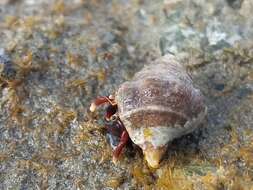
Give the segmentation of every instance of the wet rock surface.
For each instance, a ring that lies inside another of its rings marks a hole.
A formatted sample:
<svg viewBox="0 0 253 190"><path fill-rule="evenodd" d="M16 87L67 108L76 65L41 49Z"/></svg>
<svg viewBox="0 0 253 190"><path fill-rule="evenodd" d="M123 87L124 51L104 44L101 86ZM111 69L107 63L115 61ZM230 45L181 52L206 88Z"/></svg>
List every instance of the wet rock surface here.
<svg viewBox="0 0 253 190"><path fill-rule="evenodd" d="M253 186L253 48L252 38L253 36L252 21L253 3L249 0L229 0L219 1L187 0L143 1L131 0L109 1L90 1L76 0L72 1L26 0L0 2L0 107L0 189L200 189L241 189L250 190ZM91 114L88 110L91 100L100 95L112 94L122 82L128 80L147 63L165 53L175 53L191 74L196 85L203 92L208 109L207 121L200 130L172 142L159 170L150 170L143 160L141 152L137 147L127 148L117 165L112 164L111 149L107 142L103 127L102 112Z"/></svg>

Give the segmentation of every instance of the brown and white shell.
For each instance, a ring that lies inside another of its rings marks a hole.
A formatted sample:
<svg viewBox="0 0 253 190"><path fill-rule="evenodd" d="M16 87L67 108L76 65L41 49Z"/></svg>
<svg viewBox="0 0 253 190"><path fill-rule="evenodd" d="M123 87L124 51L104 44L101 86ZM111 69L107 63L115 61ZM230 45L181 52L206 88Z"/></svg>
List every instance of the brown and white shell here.
<svg viewBox="0 0 253 190"><path fill-rule="evenodd" d="M206 109L201 92L193 86L193 83L191 78L183 66L176 59L174 55L165 55L144 68L135 75L132 80L124 83L120 86L115 96L118 107L118 113L127 130L132 141L136 144L141 147L148 163L152 167L158 167L161 158L167 148L167 144L174 139L191 132L200 125L200 123L205 119Z"/></svg>

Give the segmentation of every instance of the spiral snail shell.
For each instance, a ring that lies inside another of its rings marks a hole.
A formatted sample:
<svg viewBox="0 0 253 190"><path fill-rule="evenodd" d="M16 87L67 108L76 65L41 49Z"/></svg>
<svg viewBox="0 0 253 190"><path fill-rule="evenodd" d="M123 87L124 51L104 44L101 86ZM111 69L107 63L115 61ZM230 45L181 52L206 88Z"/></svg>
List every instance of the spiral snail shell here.
<svg viewBox="0 0 253 190"><path fill-rule="evenodd" d="M117 104L118 116L132 141L142 149L146 160L150 167L157 168L161 159L167 148L167 144L174 139L191 132L195 129L200 126L206 115L206 109L203 96L200 91L193 86L193 81L182 65L176 60L175 56L169 54L162 57L150 64L146 66L140 71L135 74L132 80L124 83L120 86L115 95L115 98L110 99L113 103ZM93 104L93 111L96 106L97 105Z"/></svg>

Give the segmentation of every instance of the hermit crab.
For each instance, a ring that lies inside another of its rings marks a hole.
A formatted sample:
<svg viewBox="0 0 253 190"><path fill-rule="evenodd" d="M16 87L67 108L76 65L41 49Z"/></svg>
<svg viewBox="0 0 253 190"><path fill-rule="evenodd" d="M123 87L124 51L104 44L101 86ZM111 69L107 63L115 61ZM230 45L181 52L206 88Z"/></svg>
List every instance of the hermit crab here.
<svg viewBox="0 0 253 190"><path fill-rule="evenodd" d="M191 132L199 126L204 120L206 113L206 109L203 96L200 91L193 86L193 82L190 76L185 69L179 62L174 55L168 54L147 65L140 71L135 74L132 80L121 84L113 97L113 95L99 97L93 101L90 107L90 111L94 112L97 106L108 103L105 119L115 118L115 125L110 128L111 132L115 129L120 137L120 141L113 152L113 159L116 160L121 153L123 148L127 143L130 138L134 144L138 145L142 149L144 156L150 167L155 168L159 167L159 163L167 149L168 143L174 139Z"/></svg>

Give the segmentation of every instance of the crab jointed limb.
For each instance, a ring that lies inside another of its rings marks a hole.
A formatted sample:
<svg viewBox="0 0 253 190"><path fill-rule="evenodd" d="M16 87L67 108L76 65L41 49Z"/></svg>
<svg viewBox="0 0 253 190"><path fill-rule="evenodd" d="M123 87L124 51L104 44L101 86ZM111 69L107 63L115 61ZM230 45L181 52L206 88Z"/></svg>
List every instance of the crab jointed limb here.
<svg viewBox="0 0 253 190"><path fill-rule="evenodd" d="M103 96L96 98L94 102L92 102L90 107L90 111L93 112L96 110L97 106L99 106L106 103L110 103L112 106L117 105L115 101L113 96L111 95L109 96Z"/></svg>
<svg viewBox="0 0 253 190"><path fill-rule="evenodd" d="M124 130L121 135L119 144L118 144L116 148L113 152L113 162L116 163L123 149L126 145L129 139L129 136L126 130Z"/></svg>
<svg viewBox="0 0 253 190"><path fill-rule="evenodd" d="M129 137L128 133L125 128L124 125L117 115L116 117L117 109L117 104L115 101L113 96L111 95L109 96L105 96L99 97L93 102L92 103L90 107L90 111L93 112L96 110L97 106L103 105L105 104L109 104L106 109L105 119L108 121L112 119L113 115L116 118L112 125L108 126L106 126L107 132L111 135L113 135L120 138L119 142L116 147L113 151L113 162L116 163L116 162L121 154L121 153L123 149L126 145L128 143Z"/></svg>

